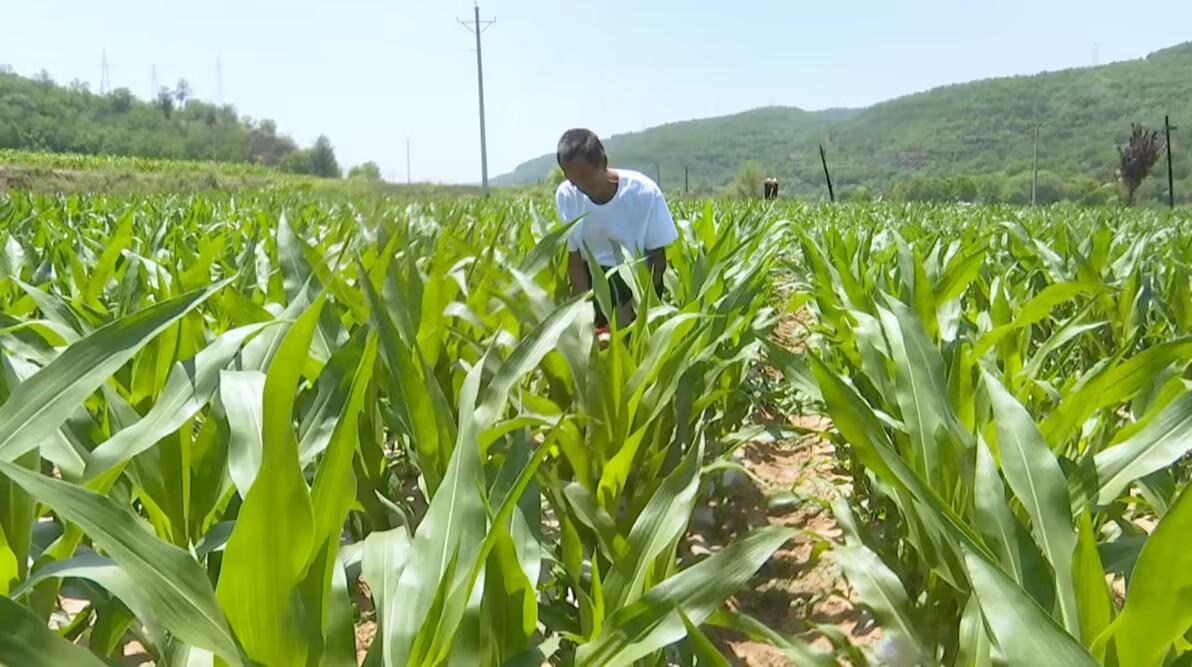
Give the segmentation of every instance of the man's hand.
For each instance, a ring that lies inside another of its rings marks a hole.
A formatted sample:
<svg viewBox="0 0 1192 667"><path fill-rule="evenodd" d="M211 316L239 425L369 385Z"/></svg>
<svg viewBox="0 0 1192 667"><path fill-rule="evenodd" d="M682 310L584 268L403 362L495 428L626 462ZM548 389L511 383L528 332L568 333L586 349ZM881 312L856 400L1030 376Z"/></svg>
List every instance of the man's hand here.
<svg viewBox="0 0 1192 667"><path fill-rule="evenodd" d="M570 251L568 257L568 273L572 287L573 295L577 295L585 293L592 288L591 280L583 254L579 251Z"/></svg>
<svg viewBox="0 0 1192 667"><path fill-rule="evenodd" d="M647 251L647 264L650 268L654 287L656 294L661 298L664 286L664 277L667 266L667 260L665 252L665 247Z"/></svg>

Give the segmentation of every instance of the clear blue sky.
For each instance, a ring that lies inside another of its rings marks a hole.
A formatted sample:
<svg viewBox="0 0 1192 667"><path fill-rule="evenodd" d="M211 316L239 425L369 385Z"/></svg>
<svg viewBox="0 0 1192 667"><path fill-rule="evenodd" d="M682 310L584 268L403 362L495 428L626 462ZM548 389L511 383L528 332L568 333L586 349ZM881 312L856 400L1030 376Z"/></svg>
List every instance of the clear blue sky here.
<svg viewBox="0 0 1192 667"><path fill-rule="evenodd" d="M1137 57L1192 38L1192 3L1187 0L1000 0L861 0L832 2L672 0L622 0L566 2L555 0L484 0L481 13L498 21L484 36L490 175L508 171L521 161L552 150L557 136L569 126L588 126L605 135L682 119L730 113L770 103L811 108L864 105L942 84L1092 64ZM0 0L0 61L29 76L44 67L60 83L81 79L99 87L101 52L107 50L113 86L125 86L146 97L153 64L164 86L186 77L199 97L216 99L216 57L222 60L224 98L246 115L271 118L304 145L323 132L331 138L344 165L375 159L388 179L405 180L405 139L413 142L413 179L446 182L479 181L479 160L474 53L470 35L454 21L473 12L468 0L211 0L187 3L158 0Z"/></svg>

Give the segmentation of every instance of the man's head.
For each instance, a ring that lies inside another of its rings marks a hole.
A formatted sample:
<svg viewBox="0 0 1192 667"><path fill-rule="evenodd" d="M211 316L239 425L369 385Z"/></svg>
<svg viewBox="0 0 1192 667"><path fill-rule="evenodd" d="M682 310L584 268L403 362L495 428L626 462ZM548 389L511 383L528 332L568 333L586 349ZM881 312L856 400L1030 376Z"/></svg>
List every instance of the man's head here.
<svg viewBox="0 0 1192 667"><path fill-rule="evenodd" d="M559 140L556 153L557 161L568 180L582 192L590 196L595 192L600 192L608 183L608 160L603 145L595 133L587 129L572 129L565 132Z"/></svg>

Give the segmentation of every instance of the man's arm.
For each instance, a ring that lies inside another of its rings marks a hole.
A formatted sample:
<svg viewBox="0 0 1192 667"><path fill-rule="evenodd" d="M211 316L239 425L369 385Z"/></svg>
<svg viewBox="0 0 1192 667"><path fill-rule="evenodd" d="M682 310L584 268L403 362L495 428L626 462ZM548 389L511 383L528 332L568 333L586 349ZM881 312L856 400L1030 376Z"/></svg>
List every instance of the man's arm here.
<svg viewBox="0 0 1192 667"><path fill-rule="evenodd" d="M664 286L664 277L667 266L667 261L665 247L659 248L647 251L647 265L650 269L655 292L661 298Z"/></svg>
<svg viewBox="0 0 1192 667"><path fill-rule="evenodd" d="M660 190L656 190L647 222L645 238L645 244L647 264L650 269L654 288L657 295L661 297L663 292L665 272L667 268L666 247L678 239L678 232L665 198Z"/></svg>
<svg viewBox="0 0 1192 667"><path fill-rule="evenodd" d="M585 293L592 288L591 280L583 254L579 251L569 251L568 256L568 273L574 295Z"/></svg>

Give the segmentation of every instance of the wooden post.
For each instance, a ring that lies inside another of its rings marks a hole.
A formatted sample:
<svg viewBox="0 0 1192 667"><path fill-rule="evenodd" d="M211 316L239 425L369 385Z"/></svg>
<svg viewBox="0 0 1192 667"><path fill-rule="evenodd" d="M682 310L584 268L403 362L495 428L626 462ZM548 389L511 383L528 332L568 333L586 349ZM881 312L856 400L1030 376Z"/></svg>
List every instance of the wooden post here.
<svg viewBox="0 0 1192 667"><path fill-rule="evenodd" d="M831 202L835 202L834 190L827 163L826 162L826 151L821 143L819 150L824 171Z"/></svg>
<svg viewBox="0 0 1192 667"><path fill-rule="evenodd" d="M1033 166L1032 181L1031 202L1032 206L1037 205L1038 181L1039 138L1040 134L1039 123L1036 120L1034 135L1034 149Z"/></svg>
<svg viewBox="0 0 1192 667"><path fill-rule="evenodd" d="M1174 187L1173 164L1171 134L1173 130L1179 129L1171 126L1169 116L1165 116L1166 146L1169 187L1169 207L1173 210L1175 206Z"/></svg>

